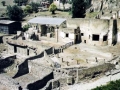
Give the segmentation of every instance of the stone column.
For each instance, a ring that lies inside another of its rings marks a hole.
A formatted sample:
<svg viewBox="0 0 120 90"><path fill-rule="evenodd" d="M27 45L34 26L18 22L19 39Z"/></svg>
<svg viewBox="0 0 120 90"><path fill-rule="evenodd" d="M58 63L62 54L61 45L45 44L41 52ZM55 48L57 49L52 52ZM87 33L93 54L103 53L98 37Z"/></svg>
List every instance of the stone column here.
<svg viewBox="0 0 120 90"><path fill-rule="evenodd" d="M88 59L86 59L86 63L88 63Z"/></svg>
<svg viewBox="0 0 120 90"><path fill-rule="evenodd" d="M74 83L78 83L78 69L75 71L77 71L76 74L76 82Z"/></svg>
<svg viewBox="0 0 120 90"><path fill-rule="evenodd" d="M98 63L97 57L95 57L96 62Z"/></svg>
<svg viewBox="0 0 120 90"><path fill-rule="evenodd" d="M59 33L58 35L59 30L58 32L59 28L57 25L55 30L56 34L55 32L56 39L56 42L60 41L59 40Z"/></svg>
<svg viewBox="0 0 120 90"><path fill-rule="evenodd" d="M44 57L48 56L47 55L46 51L44 49Z"/></svg>
<svg viewBox="0 0 120 90"><path fill-rule="evenodd" d="M56 54L54 52L55 48L53 46L52 50L53 48L53 54Z"/></svg>
<svg viewBox="0 0 120 90"><path fill-rule="evenodd" d="M67 62L67 66L69 66L69 62L67 60L66 64Z"/></svg>
<svg viewBox="0 0 120 90"><path fill-rule="evenodd" d="M64 62L63 59L64 58L61 58L62 62Z"/></svg>

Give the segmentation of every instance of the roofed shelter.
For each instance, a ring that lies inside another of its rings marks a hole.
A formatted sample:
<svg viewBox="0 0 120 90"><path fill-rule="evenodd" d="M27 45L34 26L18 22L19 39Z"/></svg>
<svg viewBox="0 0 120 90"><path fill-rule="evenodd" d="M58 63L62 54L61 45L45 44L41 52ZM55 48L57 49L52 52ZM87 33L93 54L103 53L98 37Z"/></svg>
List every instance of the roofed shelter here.
<svg viewBox="0 0 120 90"><path fill-rule="evenodd" d="M38 17L34 18L28 21L28 23L33 23L43 25L51 25L55 26L56 25L60 26L62 23L66 21L66 19L62 18L58 18L44 17Z"/></svg>
<svg viewBox="0 0 120 90"><path fill-rule="evenodd" d="M32 27L33 29L38 30L39 33L40 31L42 37L43 36L47 36L54 37L54 34L57 38L58 36L58 28L61 27L66 27L66 19L62 18L58 18L44 17L37 17L35 18L34 18L28 21L28 22Z"/></svg>
<svg viewBox="0 0 120 90"><path fill-rule="evenodd" d="M17 32L17 30L21 30L21 23L19 22L8 20L0 20L0 33L9 34L16 34Z"/></svg>

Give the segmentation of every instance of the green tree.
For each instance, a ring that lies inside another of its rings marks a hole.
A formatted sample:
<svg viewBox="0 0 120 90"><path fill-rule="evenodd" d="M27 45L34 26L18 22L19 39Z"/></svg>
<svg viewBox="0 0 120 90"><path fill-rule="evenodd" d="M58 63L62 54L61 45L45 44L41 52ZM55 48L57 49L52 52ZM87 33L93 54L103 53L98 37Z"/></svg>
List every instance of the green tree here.
<svg viewBox="0 0 120 90"><path fill-rule="evenodd" d="M32 8L32 11L37 12L38 12L38 10L39 4L37 3L32 2L29 4Z"/></svg>
<svg viewBox="0 0 120 90"><path fill-rule="evenodd" d="M13 2L17 4L19 6L21 6L22 2L22 0L14 0Z"/></svg>
<svg viewBox="0 0 120 90"><path fill-rule="evenodd" d="M4 1L1 2L4 7L6 3L5 1Z"/></svg>
<svg viewBox="0 0 120 90"><path fill-rule="evenodd" d="M57 7L53 2L49 7L49 11L53 13L51 14L55 14L55 12L57 8Z"/></svg>
<svg viewBox="0 0 120 90"><path fill-rule="evenodd" d="M9 19L12 20L19 21L23 19L24 15L23 10L22 11L21 7L17 6L18 5L10 6L11 5L7 6L7 8L6 13Z"/></svg>
<svg viewBox="0 0 120 90"><path fill-rule="evenodd" d="M14 4L15 3L20 6L21 5L24 3L26 5L28 1L29 0L14 0Z"/></svg>
<svg viewBox="0 0 120 90"><path fill-rule="evenodd" d="M26 25L24 25L22 29L24 33L26 31L31 27L28 25L28 24Z"/></svg>
<svg viewBox="0 0 120 90"><path fill-rule="evenodd" d="M23 0L23 3L26 5L28 2L28 0Z"/></svg>
<svg viewBox="0 0 120 90"><path fill-rule="evenodd" d="M29 5L26 5L25 10L24 8L24 12L25 14L29 14L33 12L32 9L33 8Z"/></svg>
<svg viewBox="0 0 120 90"><path fill-rule="evenodd" d="M75 18L83 18L85 16L86 8L86 4L84 0L72 0L72 12L71 10L72 14L72 17Z"/></svg>

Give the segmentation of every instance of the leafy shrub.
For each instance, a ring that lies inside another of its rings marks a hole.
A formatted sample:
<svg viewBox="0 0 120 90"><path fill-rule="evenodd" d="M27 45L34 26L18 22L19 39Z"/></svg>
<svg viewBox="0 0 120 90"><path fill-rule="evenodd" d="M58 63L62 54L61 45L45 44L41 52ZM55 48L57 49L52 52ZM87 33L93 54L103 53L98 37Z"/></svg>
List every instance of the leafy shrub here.
<svg viewBox="0 0 120 90"><path fill-rule="evenodd" d="M115 81L111 81L106 85L102 85L104 86L97 87L91 90L120 90L120 79Z"/></svg>
<svg viewBox="0 0 120 90"><path fill-rule="evenodd" d="M26 31L31 27L28 25L28 24L26 25L24 25L22 29L24 33Z"/></svg>

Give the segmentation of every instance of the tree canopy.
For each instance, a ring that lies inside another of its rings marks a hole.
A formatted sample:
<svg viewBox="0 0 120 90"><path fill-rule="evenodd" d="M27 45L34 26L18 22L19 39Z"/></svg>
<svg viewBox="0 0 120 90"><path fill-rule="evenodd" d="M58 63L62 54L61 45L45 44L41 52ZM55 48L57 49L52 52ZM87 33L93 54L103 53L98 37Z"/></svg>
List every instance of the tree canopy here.
<svg viewBox="0 0 120 90"><path fill-rule="evenodd" d="M32 8L32 11L37 12L38 12L38 8L40 4L32 2L29 4Z"/></svg>
<svg viewBox="0 0 120 90"><path fill-rule="evenodd" d="M27 4L28 0L14 0L14 3L17 3L17 5L20 5L24 3L26 6L26 2Z"/></svg>
<svg viewBox="0 0 120 90"><path fill-rule="evenodd" d="M2 5L5 6L6 2L5 1L1 1Z"/></svg>
<svg viewBox="0 0 120 90"><path fill-rule="evenodd" d="M30 5L26 5L25 10L24 8L24 12L25 14L29 14L33 12L32 7Z"/></svg>
<svg viewBox="0 0 120 90"><path fill-rule="evenodd" d="M72 12L71 10L72 14L72 17L75 18L83 18L85 14L86 10L86 2L83 0L72 0Z"/></svg>
<svg viewBox="0 0 120 90"><path fill-rule="evenodd" d="M8 5L10 6L7 6L7 8L6 13L9 19L12 20L19 21L23 19L24 15L22 8L16 5L12 6Z"/></svg>
<svg viewBox="0 0 120 90"><path fill-rule="evenodd" d="M53 13L51 14L55 14L55 12L57 8L57 7L53 2L49 7L49 11Z"/></svg>
<svg viewBox="0 0 120 90"><path fill-rule="evenodd" d="M30 27L28 24L26 26L25 24L22 28L23 32L27 31Z"/></svg>

